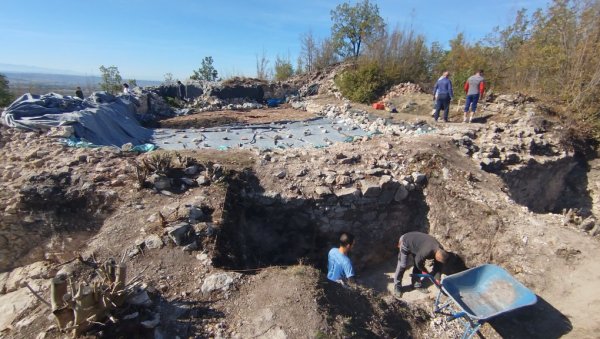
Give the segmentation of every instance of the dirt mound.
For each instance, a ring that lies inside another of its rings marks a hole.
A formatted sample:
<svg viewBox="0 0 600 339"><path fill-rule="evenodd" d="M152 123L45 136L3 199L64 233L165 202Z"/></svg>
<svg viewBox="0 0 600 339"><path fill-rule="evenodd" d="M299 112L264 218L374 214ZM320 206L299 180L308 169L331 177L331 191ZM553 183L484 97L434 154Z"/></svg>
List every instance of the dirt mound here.
<svg viewBox="0 0 600 339"><path fill-rule="evenodd" d="M381 299L369 291L361 288L350 289L323 279L321 273L310 266L299 265L286 268L271 268L252 276L240 287L239 294L231 301L235 306L228 310L227 321L230 325L226 336L245 338L249 337L270 338L336 337L410 337L417 338L426 337L426 325L430 317L427 311L400 303L392 299Z"/></svg>
<svg viewBox="0 0 600 339"><path fill-rule="evenodd" d="M319 312L320 306L318 302L321 297L317 287L320 276L319 272L308 266L299 265L285 269L275 268L265 270L251 277L240 288L238 296L232 301L235 306L228 310L227 322L231 324L228 329L227 336L243 338L255 337L270 338L286 338L315 337L328 333L328 325L324 315Z"/></svg>
<svg viewBox="0 0 600 339"><path fill-rule="evenodd" d="M419 93L424 93L423 89L417 84L412 83L408 82L404 83L398 84L392 87L385 95L381 97L380 101L385 102L390 100L401 96Z"/></svg>

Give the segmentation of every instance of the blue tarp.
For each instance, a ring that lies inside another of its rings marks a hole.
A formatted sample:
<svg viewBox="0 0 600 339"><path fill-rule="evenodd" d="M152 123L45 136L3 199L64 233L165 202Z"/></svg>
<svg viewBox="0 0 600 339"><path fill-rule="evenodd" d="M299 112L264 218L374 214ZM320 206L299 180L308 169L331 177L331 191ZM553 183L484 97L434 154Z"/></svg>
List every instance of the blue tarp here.
<svg viewBox="0 0 600 339"><path fill-rule="evenodd" d="M201 129L148 129L141 126L135 117L135 98L127 95L116 97L104 92L97 92L85 100L52 93L41 96L26 94L10 105L2 115L2 123L11 127L40 130L66 125L73 127L76 136L64 142L72 147L121 146L128 143L134 144L132 151L143 152L150 151L158 147L171 150L212 148L222 150L238 148L257 148L262 149L275 148L313 147L317 148L326 147L334 143L354 140L369 134L350 121L322 118L318 118L305 121L291 121L259 125L240 125ZM270 104L281 103L284 99L270 99Z"/></svg>
<svg viewBox="0 0 600 339"><path fill-rule="evenodd" d="M285 99L273 98L267 100L267 106L270 107L276 107L280 105L281 104L285 103Z"/></svg>
<svg viewBox="0 0 600 339"><path fill-rule="evenodd" d="M139 124L134 115L135 109L135 99L129 96L116 97L104 92L96 92L84 100L78 98L52 93L40 96L39 95L25 94L12 103L2 114L2 123L10 127L14 127L35 130L43 130L59 126L68 125L73 127L77 137L95 145L120 146L127 143L138 145L148 142L153 134L152 130L144 128Z"/></svg>

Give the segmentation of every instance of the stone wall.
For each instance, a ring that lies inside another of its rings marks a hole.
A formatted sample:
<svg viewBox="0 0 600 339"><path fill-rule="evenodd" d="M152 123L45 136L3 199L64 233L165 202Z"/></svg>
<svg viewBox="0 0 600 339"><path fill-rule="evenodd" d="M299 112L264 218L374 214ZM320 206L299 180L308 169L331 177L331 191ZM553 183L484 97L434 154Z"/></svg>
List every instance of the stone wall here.
<svg viewBox="0 0 600 339"><path fill-rule="evenodd" d="M274 264L292 264L303 258L319 266L325 266L326 251L337 245L340 232L350 232L356 236L356 245L353 251L353 263L358 268L380 263L396 254L396 245L399 235L412 230L428 231L427 216L428 210L421 190L426 181L424 175L416 174L398 182L390 176L361 180L359 189L354 186L336 189L320 186L315 189L315 194L309 197L285 198L278 193L262 192L261 187L252 187L239 183L231 184L227 197L223 234L219 246L224 254L231 256L228 260L220 258L221 265L251 268Z"/></svg>

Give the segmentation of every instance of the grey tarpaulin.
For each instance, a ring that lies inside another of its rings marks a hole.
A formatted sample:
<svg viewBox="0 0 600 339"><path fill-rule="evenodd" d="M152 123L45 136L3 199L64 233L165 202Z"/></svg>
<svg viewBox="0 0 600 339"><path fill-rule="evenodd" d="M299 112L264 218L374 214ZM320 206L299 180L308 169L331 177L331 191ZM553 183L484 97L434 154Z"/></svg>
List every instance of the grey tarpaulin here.
<svg viewBox="0 0 600 339"><path fill-rule="evenodd" d="M366 136L367 132L342 120L335 120L324 118L316 118L311 120L258 125L226 126L214 128L177 130L169 129L157 129L151 142L164 149L190 149L213 148L219 149L246 148L264 149L281 148L316 148L325 147L338 142L350 141L357 137Z"/></svg>
<svg viewBox="0 0 600 339"><path fill-rule="evenodd" d="M161 148L171 150L213 148L217 149L246 148L264 149L272 148L325 147L337 142L350 141L368 134L350 121L321 118L304 121L295 121L256 125L225 126L216 128L177 130L179 129L147 129L141 126L135 117L136 105L136 97L125 95L116 97L104 92L96 92L84 100L78 98L51 93L41 96L26 94L15 101L2 113L2 123L8 126L26 129L41 130L64 125L73 126L76 137L95 145L114 146L120 147L128 142L137 145L151 142Z"/></svg>
<svg viewBox="0 0 600 339"><path fill-rule="evenodd" d="M131 143L135 145L147 142L152 137L152 131L141 126L134 116L135 108L135 98L128 96L115 97L105 92L96 92L84 100L74 97L51 93L42 96L29 94L25 94L13 102L2 114L2 123L10 127L16 127L26 129L41 130L64 125L73 126L76 136L98 145L108 145L121 146L127 143Z"/></svg>

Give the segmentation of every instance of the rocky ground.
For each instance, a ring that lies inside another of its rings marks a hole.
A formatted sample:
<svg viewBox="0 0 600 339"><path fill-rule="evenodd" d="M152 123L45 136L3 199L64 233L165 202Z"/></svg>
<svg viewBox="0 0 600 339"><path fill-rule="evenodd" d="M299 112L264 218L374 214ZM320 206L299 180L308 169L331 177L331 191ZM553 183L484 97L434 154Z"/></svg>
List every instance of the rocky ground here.
<svg viewBox="0 0 600 339"><path fill-rule="evenodd" d="M470 268L485 263L499 264L538 295L537 305L496 318L481 329L485 337L593 338L600 329L595 316L600 310L600 298L594 289L600 274L598 233L599 161L585 159L564 146L563 128L555 117L530 98L517 95L502 95L490 101L472 125L460 123L461 115L454 110L452 124L432 123L429 94L399 89L384 98L398 106L400 113L376 112L338 100L332 87L323 86L323 96L292 102L298 119L313 115L328 116L368 130L372 136L317 149L155 152L141 155L110 148L78 149L65 147L50 135L0 128L0 209L0 314L0 330L4 338L57 338L63 336L48 306L32 294L31 289L44 301L51 301L50 279L63 274L75 282L100 285L102 264L110 257L127 266L126 298L102 311L112 317L99 317L89 323L84 334L91 337L237 337L242 338L355 337L457 337L462 328L431 313L433 286L429 295L412 291L401 302L389 296L398 236L414 229L434 234L447 248L460 254ZM328 282L324 275L325 254L343 229L355 233L358 240L352 257L363 286L348 290ZM275 117L282 111L261 109L239 115L251 123L251 115ZM330 76L323 74L314 78L327 85ZM283 121L296 116L293 110L286 109ZM179 120L196 119L191 114Z"/></svg>

